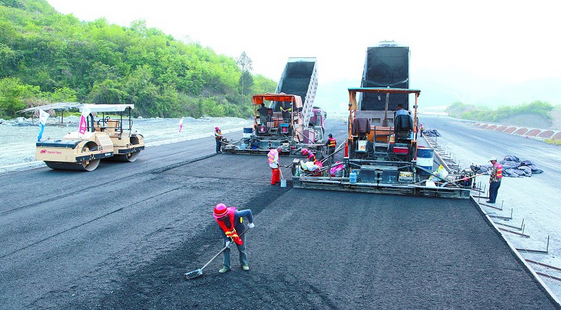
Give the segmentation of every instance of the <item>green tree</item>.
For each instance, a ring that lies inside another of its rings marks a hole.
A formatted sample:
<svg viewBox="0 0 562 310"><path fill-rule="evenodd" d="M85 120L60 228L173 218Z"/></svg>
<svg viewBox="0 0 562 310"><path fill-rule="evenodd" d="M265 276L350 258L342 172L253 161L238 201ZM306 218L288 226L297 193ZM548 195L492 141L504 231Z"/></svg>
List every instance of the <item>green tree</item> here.
<svg viewBox="0 0 562 310"><path fill-rule="evenodd" d="M236 59L236 63L242 71L242 76L241 74L239 85L240 83L240 92L243 96L246 95L246 90L253 85L253 80L250 71L253 70L252 65L252 61L247 55L245 51Z"/></svg>
<svg viewBox="0 0 562 310"><path fill-rule="evenodd" d="M124 99L128 97L128 95L118 81L108 79L100 83L95 83L92 90L88 96L88 102L96 103L111 104L124 103Z"/></svg>
<svg viewBox="0 0 562 310"><path fill-rule="evenodd" d="M259 93L271 93L275 92L277 85L277 83L270 79L258 74L254 78L254 84L253 89L254 93L258 94Z"/></svg>
<svg viewBox="0 0 562 310"><path fill-rule="evenodd" d="M250 72L246 71L244 71L241 76L240 79L240 84L241 94L244 96L248 94L247 90L250 90L254 84L253 76L252 76Z"/></svg>
<svg viewBox="0 0 562 310"><path fill-rule="evenodd" d="M252 61L244 52L238 59L216 54L212 49L191 41L180 41L156 28L148 28L145 21L134 21L127 27L111 24L104 18L89 22L83 22L71 15L58 14L45 0L0 0L0 78L16 78L24 89L37 91L32 97L21 92L14 98L10 97L10 102L19 106L60 101L71 101L105 103L135 103L134 113L146 117L159 116L163 117L212 115L217 116L249 116L249 94L255 89L269 88L270 80L251 74ZM8 96L3 94L3 115L17 109L8 104Z"/></svg>
<svg viewBox="0 0 562 310"><path fill-rule="evenodd" d="M5 78L0 80L0 117L7 117L11 118L16 116L18 111L26 108L26 102L38 101L41 97L41 93L39 87L30 85L23 84L18 78Z"/></svg>
<svg viewBox="0 0 562 310"><path fill-rule="evenodd" d="M50 94L50 101L55 102L76 102L77 100L76 91L67 87L64 87L60 88L56 88L54 92Z"/></svg>

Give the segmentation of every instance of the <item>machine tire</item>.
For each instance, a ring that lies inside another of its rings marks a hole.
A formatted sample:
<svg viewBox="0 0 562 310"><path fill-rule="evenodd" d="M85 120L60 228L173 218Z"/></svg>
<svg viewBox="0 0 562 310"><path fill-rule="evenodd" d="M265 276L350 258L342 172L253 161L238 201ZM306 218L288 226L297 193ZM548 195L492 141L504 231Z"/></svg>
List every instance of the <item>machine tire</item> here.
<svg viewBox="0 0 562 310"><path fill-rule="evenodd" d="M113 158L115 161L126 162L135 162L140 153L140 151L137 152L134 152L121 155L114 155Z"/></svg>
<svg viewBox="0 0 562 310"><path fill-rule="evenodd" d="M89 172L93 171L99 166L100 160L101 159L94 159L96 160L92 160L86 161L81 163L82 168L83 166L84 171L88 171Z"/></svg>
<svg viewBox="0 0 562 310"><path fill-rule="evenodd" d="M67 170L86 171L90 172L95 170L99 165L101 159L93 159L80 162L63 162L49 161L45 161L45 164L50 168L54 170ZM97 151L98 147L96 143L90 141L83 146L81 152L83 153L87 153L91 151Z"/></svg>
<svg viewBox="0 0 562 310"><path fill-rule="evenodd" d="M57 162L49 161L45 161L45 164L50 168L54 170L69 170L82 171L86 171L90 172L94 170L99 166L100 160L101 159L95 159L97 160L92 160L79 163Z"/></svg>
<svg viewBox="0 0 562 310"><path fill-rule="evenodd" d="M94 159L92 160L84 161L78 164L81 168L82 166L83 171L89 171L89 172L93 171L99 166L100 160L101 159ZM82 149L82 153L86 153L91 151L95 151L98 149L98 145L93 142L89 142L84 145ZM77 169L80 170L82 169Z"/></svg>

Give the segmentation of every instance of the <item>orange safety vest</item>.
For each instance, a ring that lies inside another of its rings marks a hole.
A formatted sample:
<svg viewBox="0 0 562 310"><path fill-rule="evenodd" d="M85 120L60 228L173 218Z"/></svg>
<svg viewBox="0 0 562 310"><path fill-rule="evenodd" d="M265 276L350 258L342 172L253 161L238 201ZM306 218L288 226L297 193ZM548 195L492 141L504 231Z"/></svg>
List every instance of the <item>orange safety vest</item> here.
<svg viewBox="0 0 562 310"><path fill-rule="evenodd" d="M493 182L498 182L502 180L503 174L502 169L503 171L503 166L499 163L495 162L497 163L493 165L496 170L495 169L495 174L490 174L490 181Z"/></svg>
<svg viewBox="0 0 562 310"><path fill-rule="evenodd" d="M336 139L334 138L330 138L328 139L329 141L328 147L336 147Z"/></svg>
<svg viewBox="0 0 562 310"><path fill-rule="evenodd" d="M270 166L275 163L276 163L276 156L278 159L278 151L275 149L271 149L268 154L268 161L270 165Z"/></svg>
<svg viewBox="0 0 562 310"><path fill-rule="evenodd" d="M221 140L222 138L222 134L221 130L219 130L217 131L216 129L215 133L215 137L217 140Z"/></svg>
<svg viewBox="0 0 562 310"><path fill-rule="evenodd" d="M234 224L236 208L234 207L228 207L227 210L227 217L230 223L231 228L229 229L226 225L223 220L215 219L215 220L220 227L228 238L232 238L232 239L235 243L240 245L244 243L243 242L242 240L239 236L235 228L235 224Z"/></svg>
<svg viewBox="0 0 562 310"><path fill-rule="evenodd" d="M503 176L502 169L503 171L503 166L501 164L497 163L495 164L497 165L495 165L497 169L496 172L496 177L497 179L501 179Z"/></svg>
<svg viewBox="0 0 562 310"><path fill-rule="evenodd" d="M316 158L314 154L309 150L307 149L306 151L307 159L313 161L314 163L316 162Z"/></svg>

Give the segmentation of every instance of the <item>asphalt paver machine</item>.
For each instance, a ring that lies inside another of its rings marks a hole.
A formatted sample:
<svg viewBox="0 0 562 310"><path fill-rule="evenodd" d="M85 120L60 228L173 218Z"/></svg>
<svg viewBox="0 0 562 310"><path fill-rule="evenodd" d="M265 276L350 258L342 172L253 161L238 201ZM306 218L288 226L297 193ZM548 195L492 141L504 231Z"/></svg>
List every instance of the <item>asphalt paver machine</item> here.
<svg viewBox="0 0 562 310"><path fill-rule="evenodd" d="M254 111L254 122L253 127L244 129L243 138L239 140L222 139L222 149L225 153L236 154L260 154L267 153L270 148L281 146L285 155L296 155L303 148L308 148L315 152L321 152L324 141L324 123L325 113L320 107L314 106L314 101L318 83L318 75L315 57L290 57L285 67L278 84L275 93L255 94L252 99Z"/></svg>
<svg viewBox="0 0 562 310"><path fill-rule="evenodd" d="M438 197L469 198L471 188L464 185L466 176L454 175L439 169L434 169L433 149L419 144L417 108L420 91L415 89L363 87L361 88L349 88L349 104L348 135L345 145L345 152L343 162L338 162L326 167L322 173L309 173L303 169L299 161L295 159L292 168L293 181L294 187L303 188L394 194L416 195ZM358 94L374 94L383 97L392 94L403 94L414 95L415 101L412 110L390 115L387 109L359 117Z"/></svg>
<svg viewBox="0 0 562 310"><path fill-rule="evenodd" d="M280 94L271 93L254 95L252 101L254 105L255 115L254 127L245 129L242 140L236 141L222 140L223 145L222 150L227 153L240 154L263 154L268 152L272 148L281 147L284 154L296 155L303 148L307 148L313 150L319 150L323 147L323 143L318 143L314 129L309 128L309 119L302 113L303 105L301 97L297 95L280 93ZM273 106L281 106L288 112L273 112Z"/></svg>

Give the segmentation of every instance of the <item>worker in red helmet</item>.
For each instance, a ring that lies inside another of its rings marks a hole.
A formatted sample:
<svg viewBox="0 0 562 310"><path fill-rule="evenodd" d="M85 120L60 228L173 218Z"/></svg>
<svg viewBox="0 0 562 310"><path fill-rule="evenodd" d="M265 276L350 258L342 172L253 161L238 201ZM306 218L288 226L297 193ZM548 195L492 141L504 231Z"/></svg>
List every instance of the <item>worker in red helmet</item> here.
<svg viewBox="0 0 562 310"><path fill-rule="evenodd" d="M222 153L221 148L221 142L223 138L222 132L221 131L219 127L215 127L215 132L214 132L216 144L216 154L218 154Z"/></svg>
<svg viewBox="0 0 562 310"><path fill-rule="evenodd" d="M249 267L246 252L245 235L243 234L246 230L243 218L248 220L247 230L254 227L252 212L250 209L238 210L234 207L227 207L224 203L220 203L215 206L213 213L213 217L221 229L221 233L223 237L225 249L223 253L223 266L219 271L220 274L225 273L231 270L230 259L230 248L233 242L235 243L239 252L239 259L241 267L244 271L248 271Z"/></svg>
<svg viewBox="0 0 562 310"><path fill-rule="evenodd" d="M302 151L302 155L306 156L307 158L307 160L312 161L314 164L317 161L315 156L313 152L305 148L303 148Z"/></svg>
<svg viewBox="0 0 562 310"><path fill-rule="evenodd" d="M280 146L276 148L271 148L269 152L268 153L268 162L271 169L272 170L271 185L274 185L280 182L279 158L279 156L282 150Z"/></svg>

